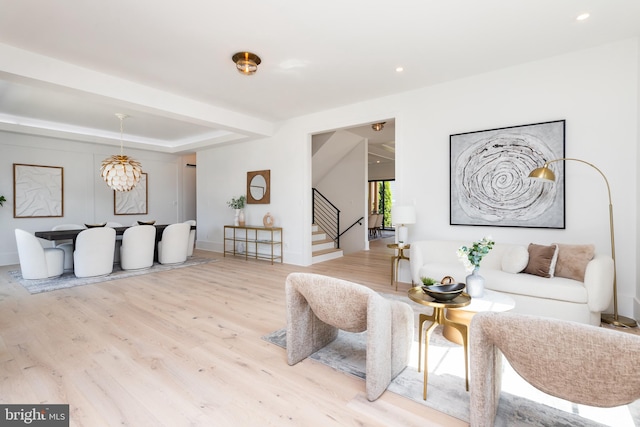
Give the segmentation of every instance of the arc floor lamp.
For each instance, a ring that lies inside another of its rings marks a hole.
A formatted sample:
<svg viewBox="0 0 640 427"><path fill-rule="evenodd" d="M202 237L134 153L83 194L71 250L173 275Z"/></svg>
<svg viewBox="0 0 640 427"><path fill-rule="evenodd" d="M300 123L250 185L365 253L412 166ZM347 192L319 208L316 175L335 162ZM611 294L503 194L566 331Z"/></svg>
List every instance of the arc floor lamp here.
<svg viewBox="0 0 640 427"><path fill-rule="evenodd" d="M597 171L603 178L607 187L609 204L610 231L611 253L614 267L613 290L614 314L605 313L601 315L601 322L613 325L617 327L633 327L637 326L637 322L633 319L619 315L617 305L617 281L615 249L614 232L613 209L611 196L611 192L608 180L602 171L594 165L581 159L571 158L559 158L545 162L541 168L537 168L530 172L529 177L532 178L547 180L555 182L555 174L548 168L549 164L560 161L576 161L588 165Z"/></svg>

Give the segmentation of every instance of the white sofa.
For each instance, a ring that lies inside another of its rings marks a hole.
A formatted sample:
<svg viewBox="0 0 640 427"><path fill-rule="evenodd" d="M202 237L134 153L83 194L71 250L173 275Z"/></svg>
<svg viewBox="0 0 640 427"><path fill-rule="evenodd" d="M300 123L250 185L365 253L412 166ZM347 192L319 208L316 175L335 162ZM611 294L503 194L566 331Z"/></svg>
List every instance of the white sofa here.
<svg viewBox="0 0 640 427"><path fill-rule="evenodd" d="M503 257L513 254L516 248L521 251L528 245L498 244L481 260L479 274L485 278L485 288L507 294L515 300L516 305L513 311L517 313L541 316L574 321L586 324L600 325L601 312L609 308L613 295L614 264L610 255L596 254L586 266L583 282L577 280L561 277L546 278L526 273L515 273L503 271ZM446 276L452 276L457 282L463 282L469 273L457 256L457 249L463 245L471 245L468 242L432 240L411 242L410 253L410 268L413 285L421 285L421 277L430 277L439 280Z"/></svg>

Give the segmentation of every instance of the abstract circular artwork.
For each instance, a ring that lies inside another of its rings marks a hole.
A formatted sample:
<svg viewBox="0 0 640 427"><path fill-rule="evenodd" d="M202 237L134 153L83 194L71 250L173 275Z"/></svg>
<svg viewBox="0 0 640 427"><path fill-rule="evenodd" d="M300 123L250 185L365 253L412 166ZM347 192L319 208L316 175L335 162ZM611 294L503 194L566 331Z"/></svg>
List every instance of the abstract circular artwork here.
<svg viewBox="0 0 640 427"><path fill-rule="evenodd" d="M554 122L454 135L451 136L451 224L564 228L564 194L562 165L558 163L557 171L558 183L548 183L528 178L530 171L543 165L545 161L564 157L564 121Z"/></svg>

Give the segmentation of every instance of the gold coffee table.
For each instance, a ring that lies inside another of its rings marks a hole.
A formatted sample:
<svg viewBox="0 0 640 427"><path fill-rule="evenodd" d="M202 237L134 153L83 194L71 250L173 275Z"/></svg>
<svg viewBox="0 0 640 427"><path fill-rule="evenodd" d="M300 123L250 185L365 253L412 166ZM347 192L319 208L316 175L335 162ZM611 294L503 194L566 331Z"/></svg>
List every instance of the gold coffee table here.
<svg viewBox="0 0 640 427"><path fill-rule="evenodd" d="M426 400L427 391L428 369L427 358L428 360L428 345L431 333L438 325L449 326L458 330L463 339L463 343L465 362L465 380L466 390L469 391L468 352L468 329L467 325L449 320L446 316L445 310L448 309L465 307L471 303L471 298L468 294L464 293L449 301L438 301L424 293L421 286L411 288L408 292L408 296L413 301L433 308L433 315L419 314L419 348L418 371L420 371L422 363L423 329L426 321L433 322L427 329L424 344L424 374L423 399Z"/></svg>

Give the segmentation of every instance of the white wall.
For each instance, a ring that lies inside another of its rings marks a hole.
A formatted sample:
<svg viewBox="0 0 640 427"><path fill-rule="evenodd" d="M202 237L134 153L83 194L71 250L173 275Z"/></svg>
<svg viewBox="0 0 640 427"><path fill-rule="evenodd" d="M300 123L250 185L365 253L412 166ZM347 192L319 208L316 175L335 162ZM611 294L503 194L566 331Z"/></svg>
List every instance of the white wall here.
<svg viewBox="0 0 640 427"><path fill-rule="evenodd" d="M360 137L360 142L345 156L317 183L316 188L340 210L340 232L344 231L361 217L368 218L366 201L367 197L366 173L367 149L367 142ZM365 219L360 225L356 224L340 238L340 248L347 254L365 249L368 237L368 230Z"/></svg>
<svg viewBox="0 0 640 427"><path fill-rule="evenodd" d="M0 209L0 265L19 264L14 233L14 228L21 228L31 232L49 230L56 224L67 223L81 224L113 221L128 225L137 220L154 219L159 223L169 223L182 220L182 195L180 190L182 181L182 170L180 156L139 150L125 150L125 154L130 156L141 162L143 170L148 174L148 215L114 215L113 191L109 189L99 176L101 161L108 156L119 152L119 148L46 137L26 135L0 131L0 193L6 197L7 201ZM17 163L63 167L64 203L63 217L47 218L13 218L13 163Z"/></svg>
<svg viewBox="0 0 640 427"><path fill-rule="evenodd" d="M290 120L282 124L273 137L245 144L211 149L198 153L198 224L207 221L206 247L219 250L222 245L222 226L232 220L233 214L225 205L226 200L245 191L247 170L272 169L272 200L270 206L249 209L249 215L260 215L270 209L285 231L285 262L303 265L310 264L310 200L311 196L310 135L372 121L379 117L396 117L396 202L416 204L418 223L410 227L410 240L433 238L459 239L470 242L490 233L498 242L539 243L563 242L570 243L594 242L598 251L609 252L608 215L606 189L600 176L590 168L575 162L566 164L566 230L449 226L449 134L566 119L566 155L591 161L604 171L610 181L615 209L619 304L620 314L631 316L638 278L637 263L638 155L638 38L577 52L427 88L377 99Z"/></svg>

